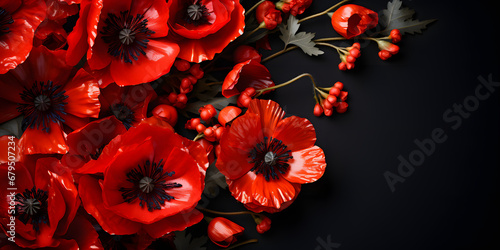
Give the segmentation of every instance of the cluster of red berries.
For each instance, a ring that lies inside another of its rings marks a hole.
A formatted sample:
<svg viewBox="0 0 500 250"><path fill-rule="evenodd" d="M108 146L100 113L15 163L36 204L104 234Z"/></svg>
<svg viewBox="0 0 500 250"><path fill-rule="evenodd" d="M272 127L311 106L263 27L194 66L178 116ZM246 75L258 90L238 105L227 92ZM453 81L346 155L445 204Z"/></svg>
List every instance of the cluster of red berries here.
<svg viewBox="0 0 500 250"><path fill-rule="evenodd" d="M389 36L388 37L393 43L382 40L377 40L378 45L380 50L378 54L379 56L382 60L386 60L388 59L399 52L399 46L392 44L401 41L401 34L399 30L395 29L391 31Z"/></svg>
<svg viewBox="0 0 500 250"><path fill-rule="evenodd" d="M346 101L348 94L346 91L342 91L343 87L343 83L337 82L330 88L328 93L319 90L320 94L324 99L315 105L314 110L314 116L320 117L323 113L327 116L332 116L334 107L337 113L343 113L347 111L348 105Z"/></svg>
<svg viewBox="0 0 500 250"><path fill-rule="evenodd" d="M252 87L247 88L241 92L239 98L238 96L237 105L240 107L244 107L248 108L251 100L257 93L256 89Z"/></svg>
<svg viewBox="0 0 500 250"><path fill-rule="evenodd" d="M351 47L347 47L347 53L343 51L341 55L340 56L341 61L338 66L340 70L344 71L347 70L354 68L354 64L355 60L361 56L360 48L360 44L356 42Z"/></svg>
<svg viewBox="0 0 500 250"><path fill-rule="evenodd" d="M211 126L207 126L203 124L201 119L199 118L193 118L189 120L188 120L186 124L185 123L185 128L191 130L196 130L199 134L203 134L203 137L210 142L219 141L224 131L224 127L223 127L219 124L218 124Z"/></svg>
<svg viewBox="0 0 500 250"><path fill-rule="evenodd" d="M174 64L175 67L178 71L183 72L190 72L185 77L181 79L180 88L179 86L180 92L180 93L185 94L190 92L193 90L193 86L199 79L203 78L204 74L204 73L199 64L196 63L192 65L187 61L181 59L177 59Z"/></svg>
<svg viewBox="0 0 500 250"><path fill-rule="evenodd" d="M257 223L256 229L258 233L262 234L269 230L271 227L271 219L266 216L262 215L260 215L261 217L259 220L261 221ZM258 221L257 219L256 222Z"/></svg>

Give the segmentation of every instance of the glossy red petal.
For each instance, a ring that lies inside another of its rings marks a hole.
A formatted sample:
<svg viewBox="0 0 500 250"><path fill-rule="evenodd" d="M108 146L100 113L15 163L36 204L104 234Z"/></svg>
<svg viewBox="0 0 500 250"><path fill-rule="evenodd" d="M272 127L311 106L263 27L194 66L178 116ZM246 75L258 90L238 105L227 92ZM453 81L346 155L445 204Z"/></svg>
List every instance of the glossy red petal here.
<svg viewBox="0 0 500 250"><path fill-rule="evenodd" d="M14 13L20 6L21 8L21 6L23 2L22 0L3 0L0 4L1 8L5 9L6 11L10 13Z"/></svg>
<svg viewBox="0 0 500 250"><path fill-rule="evenodd" d="M89 74L84 70L80 69L69 83L65 86L64 90L66 91L65 93L68 97L66 100L67 104L65 107L65 112L79 117L90 117L97 118L99 114L100 108L99 96L100 92L99 86L96 80Z"/></svg>
<svg viewBox="0 0 500 250"><path fill-rule="evenodd" d="M195 209L191 209L193 210L181 212L175 215L168 217L157 222L151 224L143 225L143 229L153 238L158 238L168 233L176 231L182 231L188 227L198 223L203 219L203 214Z"/></svg>
<svg viewBox="0 0 500 250"><path fill-rule="evenodd" d="M61 115L61 116L64 120L64 124L68 126L72 129L74 130L79 129L89 123L90 119L88 118L83 118L75 116L71 114L66 114L68 115Z"/></svg>
<svg viewBox="0 0 500 250"><path fill-rule="evenodd" d="M169 29L167 24L169 17L169 8L172 1L156 0L145 0L141 1L133 1L131 7L131 15L134 16L137 14L141 14L144 15L144 19L148 20L147 24L147 28L156 33L151 34L150 38L156 38L163 37L167 36Z"/></svg>
<svg viewBox="0 0 500 250"><path fill-rule="evenodd" d="M3 123L12 119L13 119L21 114L19 112L17 109L18 106L17 103L11 102L0 98L0 107L2 107L2 111L0 114L0 123Z"/></svg>
<svg viewBox="0 0 500 250"><path fill-rule="evenodd" d="M252 87L258 90L264 89L275 85L271 79L271 75L267 68L256 60L251 59L244 62L238 64L234 66L233 70L230 71L224 80L222 88L222 94L228 98L238 94L242 92L247 88Z"/></svg>
<svg viewBox="0 0 500 250"><path fill-rule="evenodd" d="M39 247L49 247L57 245L57 240L54 239L54 233L56 232L59 221L63 218L66 210L66 206L63 196L58 188L54 187L56 181L53 178L49 179L48 186L44 187L38 183L39 178L37 175L35 178L35 183L36 187L49 192L47 201L48 207L48 216L49 220L48 223L43 223L39 226L39 230L37 233L36 244L35 242L34 246ZM44 175L51 174L44 171L39 172L37 165L37 174Z"/></svg>
<svg viewBox="0 0 500 250"><path fill-rule="evenodd" d="M110 84L114 82L110 72L110 65L102 69L98 70L93 70L87 65L89 64L84 64L84 69L96 79L101 89L105 88Z"/></svg>
<svg viewBox="0 0 500 250"><path fill-rule="evenodd" d="M46 0L47 10L47 19L54 20L60 20L68 17L74 15L76 15L79 11L78 5L73 5L57 0Z"/></svg>
<svg viewBox="0 0 500 250"><path fill-rule="evenodd" d="M244 204L245 207L251 211L257 213L265 212L270 213L275 213L280 212L287 208L288 207L294 202L298 195L301 189L301 184L290 183L294 186L295 190L295 197L291 200L283 203L279 209L273 207L269 207L263 206L258 203L257 202Z"/></svg>
<svg viewBox="0 0 500 250"><path fill-rule="evenodd" d="M253 202L253 191L252 187L254 182L256 178L256 174L252 171L250 171L246 173L246 174L239 178L234 180L228 179L227 180L228 187L233 197L240 202L244 204L251 203Z"/></svg>
<svg viewBox="0 0 500 250"><path fill-rule="evenodd" d="M31 0L25 0L20 7L10 14L14 22L8 26L10 32L0 38L0 56L0 74L4 74L11 69L15 68L20 64L25 61L31 51L35 30L45 18L46 14L46 6L45 1ZM12 10L19 2L15 1L9 4L5 3L5 7ZM0 6L4 6L3 1Z"/></svg>
<svg viewBox="0 0 500 250"><path fill-rule="evenodd" d="M0 164L2 164L10 162L15 162L9 164L14 164L19 161L20 156L19 155L19 147L17 147L18 143L19 140L13 136L3 135L5 136L0 136L0 152L7 152L5 153L0 155Z"/></svg>
<svg viewBox="0 0 500 250"><path fill-rule="evenodd" d="M290 201L295 197L295 189L292 184L281 176L277 179L270 179L267 181L262 174L257 174L255 179L252 185L252 195L255 202L263 206L269 207L273 207L277 209L281 207L283 203Z"/></svg>
<svg viewBox="0 0 500 250"><path fill-rule="evenodd" d="M282 176L290 182L302 184L315 182L317 180L324 174L326 165L325 156L323 150L317 146L314 146L309 148L303 149L299 151L293 151L292 154L293 158L288 161L290 167L288 172Z"/></svg>
<svg viewBox="0 0 500 250"><path fill-rule="evenodd" d="M142 224L131 221L117 215L112 211L105 208L103 202L102 195L102 191L98 180L90 176L86 175L80 178L79 191L83 206L87 212L93 216L105 231L111 234L118 234L120 235L133 234L138 232Z"/></svg>
<svg viewBox="0 0 500 250"><path fill-rule="evenodd" d="M94 40L97 35L97 27L99 22L99 18L103 6L102 4L102 0L83 0L80 6L79 18L76 23L71 33L67 36L68 46L68 52L66 56L67 63L73 66L77 64L83 57L87 52L87 50L91 51L91 47L93 46Z"/></svg>
<svg viewBox="0 0 500 250"><path fill-rule="evenodd" d="M12 196L8 196L13 192L16 193L19 191L32 188L34 184L31 176L28 170L23 163L17 162L14 165L15 173L12 168L12 165L10 171L8 163L0 164L0 176L4 176L6 181L0 182L0 202L0 218L7 218L11 216L7 214L10 209L8 208L10 200ZM12 173L16 174L15 175L15 187L18 190L14 191L9 189L14 187L12 187L7 180L13 176ZM12 174L8 174L9 171Z"/></svg>
<svg viewBox="0 0 500 250"><path fill-rule="evenodd" d="M242 34L245 26L244 8L237 0L235 3L235 8L231 13L231 20L223 27L219 31L215 33L199 39L183 39L179 41L180 51L178 57L185 60L198 63L207 60L212 60L216 53L220 53L230 42L234 40Z"/></svg>
<svg viewBox="0 0 500 250"><path fill-rule="evenodd" d="M281 108L279 104L271 100L253 99L250 103L249 108L247 112L258 114L260 118L261 125L264 135L269 138L272 136L279 122L282 120L285 113Z"/></svg>
<svg viewBox="0 0 500 250"><path fill-rule="evenodd" d="M286 145L289 150L295 151L305 149L314 146L316 139L316 135L315 130L312 124L308 119L295 116L291 116L284 119L279 122L272 136L272 137L281 140L285 146Z"/></svg>
<svg viewBox="0 0 500 250"><path fill-rule="evenodd" d="M239 178L248 172L253 166L253 164L249 163L249 153L257 144L263 140L263 132L261 127L260 118L257 114L248 113L234 120L234 121L229 129L225 131L220 141L221 148L221 152L217 161L216 166L220 172L230 179L235 179Z"/></svg>
<svg viewBox="0 0 500 250"><path fill-rule="evenodd" d="M58 123L51 122L49 126L50 132L48 133L44 131L34 128L36 129L27 128L20 139L19 144L20 148L24 154L64 154L68 151L68 147L65 141L65 135Z"/></svg>
<svg viewBox="0 0 500 250"><path fill-rule="evenodd" d="M51 81L56 85L63 85L67 83L71 76L72 72L72 67L66 64L65 57L67 52L63 50L52 51L43 46L39 47L34 47L29 57L24 64L21 65L10 73L14 74L21 81L25 81L26 86L31 87L34 81L43 82Z"/></svg>
<svg viewBox="0 0 500 250"><path fill-rule="evenodd" d="M113 78L118 85L123 86L140 84L156 80L161 76L169 72L171 67L173 64L178 53L179 49L178 45L165 39L151 39L148 44L146 50L145 48L146 55L140 55L138 60L131 63L129 63L116 59L112 61L110 70Z"/></svg>
<svg viewBox="0 0 500 250"><path fill-rule="evenodd" d="M237 241L236 236L244 232L244 228L233 222L225 218L221 217L217 217L212 219L209 224L207 229L210 240L219 246L223 247L227 247L233 243Z"/></svg>

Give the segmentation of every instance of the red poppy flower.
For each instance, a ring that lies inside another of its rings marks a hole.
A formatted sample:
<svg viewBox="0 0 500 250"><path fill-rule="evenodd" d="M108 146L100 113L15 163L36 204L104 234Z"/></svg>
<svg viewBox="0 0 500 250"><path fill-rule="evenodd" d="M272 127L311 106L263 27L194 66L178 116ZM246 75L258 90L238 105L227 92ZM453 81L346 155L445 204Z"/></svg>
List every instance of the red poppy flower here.
<svg viewBox="0 0 500 250"><path fill-rule="evenodd" d="M376 27L378 23L378 14L371 10L361 6L353 4L348 4L342 6L333 13L331 21L333 27L338 33L344 37L349 39L356 36L363 34L367 30Z"/></svg>
<svg viewBox="0 0 500 250"><path fill-rule="evenodd" d="M66 40L67 34L63 27L61 23L52 20L46 19L37 29L35 33L35 38L33 43L35 47L42 46L42 45L46 47L51 50L62 49L66 44Z"/></svg>
<svg viewBox="0 0 500 250"><path fill-rule="evenodd" d="M62 50L51 51L42 46L33 49L28 59L16 68L0 76L0 104L4 109L0 116L0 123L7 121L20 115L24 115L23 124L25 131L20 139L19 146L25 154L64 154L68 150L62 125L67 125L73 129L77 129L85 125L91 116L97 118L100 108L100 104L98 98L100 91L95 79L82 69L75 72L72 67L66 64L65 59L66 52Z"/></svg>
<svg viewBox="0 0 500 250"><path fill-rule="evenodd" d="M71 16L76 15L79 11L78 5L77 4L69 3L69 1L57 0L45 0L47 7L47 19L56 21L63 20L68 17ZM78 3L80 2L79 0Z"/></svg>
<svg viewBox="0 0 500 250"><path fill-rule="evenodd" d="M168 21L171 37L179 44L180 48L179 58L192 62L198 63L207 60L213 59L214 55L221 52L228 44L242 34L245 26L244 8L237 0L187 0L189 1L174 0L170 8L170 17Z"/></svg>
<svg viewBox="0 0 500 250"><path fill-rule="evenodd" d="M271 75L268 69L263 65L257 61L252 59L235 65L232 71L230 71L224 80L222 87L222 94L227 98L231 97L240 93L247 88L252 87L256 89L254 90L259 90L274 86L275 84L271 79Z"/></svg>
<svg viewBox="0 0 500 250"><path fill-rule="evenodd" d="M89 67L93 70L107 69L116 84L122 86L139 84L152 81L169 72L179 51L178 45L166 39L169 30L166 24L169 16L170 0L167 4L166 0L147 0L143 1L121 0L86 0L81 3L80 16L73 31L68 36L69 49L67 59L69 64L76 65L86 53Z"/></svg>
<svg viewBox="0 0 500 250"><path fill-rule="evenodd" d="M207 233L208 231L208 236L212 242L219 246L223 247L227 247L237 241L236 236L240 235L244 232L244 228L233 222L225 218L221 217L216 217L211 220L208 226Z"/></svg>
<svg viewBox="0 0 500 250"><path fill-rule="evenodd" d="M75 216L80 204L77 190L73 182L71 174L65 170L56 158L43 158L35 162L15 162L15 169L9 169L11 164L0 164L0 176L14 176L8 173L15 173L15 186L10 185L7 181L0 182L0 196L1 201L0 222L2 230L9 238L15 233L15 242L19 247L28 248L57 247L64 249L74 249L83 248L102 249L97 233L91 224L84 218ZM11 243L7 248L16 249L15 245ZM35 174L31 176L29 169L34 169ZM12 224L11 215L15 218ZM15 222L15 226L11 227Z"/></svg>
<svg viewBox="0 0 500 250"><path fill-rule="evenodd" d="M147 83L133 86L120 87L113 83L101 90L101 94L99 98L101 103L101 110L100 117L105 117L113 115L119 120L120 120L127 129L138 124L146 118L148 106L150 100L156 98L156 94L151 85Z"/></svg>
<svg viewBox="0 0 500 250"><path fill-rule="evenodd" d="M34 0L0 0L0 45L0 56L0 74L4 74L11 69L15 68L20 64L26 60L32 48L34 34L36 29L45 18L46 14L46 5L44 1Z"/></svg>
<svg viewBox="0 0 500 250"><path fill-rule="evenodd" d="M283 0L277 3L277 7L281 9L284 13L289 13L294 16L300 15L301 14L311 5L313 0Z"/></svg>
<svg viewBox="0 0 500 250"><path fill-rule="evenodd" d="M256 100L251 101L248 112L233 121L231 125L225 132L220 141L221 149L216 165L220 171L226 176L229 189L234 197L249 209L255 212L265 211L270 212L277 212L290 205L299 193L301 184L314 182L322 176L326 166L325 157L322 149L315 145L316 137L315 131L312 125L307 119L294 116L283 119L284 113L278 104L270 100Z"/></svg>
<svg viewBox="0 0 500 250"><path fill-rule="evenodd" d="M98 222L104 230L111 234L133 234L144 231L152 237L156 238L173 231L182 230L200 221L203 215L194 208L201 197L203 186L204 172L208 166L205 149L196 144L185 146L186 139L174 133L172 127L162 127L144 122L112 140L103 150L101 155L92 166L87 165L77 171L87 174L98 174L93 176L87 175L80 177L79 188L80 194L84 207ZM93 177L102 175L101 179Z"/></svg>

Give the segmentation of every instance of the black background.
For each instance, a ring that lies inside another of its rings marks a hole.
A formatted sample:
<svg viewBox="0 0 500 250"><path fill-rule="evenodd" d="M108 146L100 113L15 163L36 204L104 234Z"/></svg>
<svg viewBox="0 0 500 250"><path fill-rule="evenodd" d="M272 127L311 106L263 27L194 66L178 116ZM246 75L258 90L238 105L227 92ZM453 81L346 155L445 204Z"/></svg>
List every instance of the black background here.
<svg viewBox="0 0 500 250"><path fill-rule="evenodd" d="M317 133L317 144L324 149L328 165L324 176L316 183L303 185L301 193L293 205L279 213L271 215L272 229L262 235L258 234L250 216L234 216L228 217L246 228L241 240L257 238L260 243L247 245L239 249L329 249L321 246L321 241L341 244L338 249L499 249L499 206L495 204L499 197L498 175L500 144L499 89L483 102L455 129L451 128L454 122L447 122L442 118L445 112L474 94L479 83L478 77L500 81L497 40L498 22L496 7L486 1L418 1L404 0L403 5L415 10L417 19L439 19L420 34L403 36L400 53L385 62L377 57L378 49L375 43L361 43L362 54L353 70L345 72L338 71L339 58L335 50L323 47L325 54L319 57L309 57L297 49L266 63L276 83L284 82L304 72L312 73L320 86L328 87L341 80L349 93L347 113L318 118L313 115L314 101L309 80L305 78L268 96L282 105L288 114L308 118L315 126ZM428 156L403 183L397 183L393 193L384 177L386 171L398 174L399 154L407 160L410 153L418 149L414 141L429 138L435 128L443 128L447 141L436 145L434 153ZM317 38L338 36L332 28L328 17L324 16L301 23L300 31L315 32ZM208 208L224 211L242 211L243 207L225 191L208 203ZM333 6L337 1L315 0L301 18ZM370 1L350 1L378 12L386 8L387 0ZM274 52L279 51L284 45L275 35L270 40ZM206 224L202 223L189 230L195 235L205 233ZM215 245L207 243L209 249L216 249ZM245 7L255 1L244 1Z"/></svg>

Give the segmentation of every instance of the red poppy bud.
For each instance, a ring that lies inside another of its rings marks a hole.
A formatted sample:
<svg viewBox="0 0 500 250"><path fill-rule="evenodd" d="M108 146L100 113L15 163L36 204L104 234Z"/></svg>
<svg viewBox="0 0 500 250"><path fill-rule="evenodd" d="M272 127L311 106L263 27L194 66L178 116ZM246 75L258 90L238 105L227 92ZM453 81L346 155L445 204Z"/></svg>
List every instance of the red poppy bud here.
<svg viewBox="0 0 500 250"><path fill-rule="evenodd" d="M267 231L271 228L271 219L265 216L261 215L262 219L262 220L256 227L257 232L261 234L262 234Z"/></svg>
<svg viewBox="0 0 500 250"><path fill-rule="evenodd" d="M348 105L346 102L341 102L338 107L336 107L337 114L338 113L343 113L347 111Z"/></svg>
<svg viewBox="0 0 500 250"><path fill-rule="evenodd" d="M264 22L268 30L272 30L276 28L282 21L281 13L279 10L275 9L275 5L273 2L269 1L265 1L258 6L256 10L256 17L258 22L260 23Z"/></svg>
<svg viewBox="0 0 500 250"><path fill-rule="evenodd" d="M379 56L382 60L386 60L390 58L392 55L389 51L385 50L380 50L378 54Z"/></svg>
<svg viewBox="0 0 500 250"><path fill-rule="evenodd" d="M240 108L233 106L227 106L219 112L218 120L221 125L224 126L229 122L231 121L241 114L241 112L242 112Z"/></svg>
<svg viewBox="0 0 500 250"><path fill-rule="evenodd" d="M169 105L163 104L157 106L153 109L152 114L156 117L165 121L171 125L172 127L176 125L178 118L177 110L173 107Z"/></svg>
<svg viewBox="0 0 500 250"><path fill-rule="evenodd" d="M360 35L368 29L374 28L378 23L378 14L371 10L361 6L352 4L348 4L341 7L335 11L332 16L331 22L333 27L338 33L344 37L349 39L356 36Z"/></svg>
<svg viewBox="0 0 500 250"><path fill-rule="evenodd" d="M237 48L236 49L233 54L233 60L236 64L244 62L248 60L252 59L258 62L262 61L261 60L261 56L256 49L250 46L246 45L242 45Z"/></svg>
<svg viewBox="0 0 500 250"><path fill-rule="evenodd" d="M223 247L227 247L237 241L236 236L239 236L244 230L244 228L229 220L225 218L221 217L216 217L210 221L207 231L208 231L208 236L212 242L219 246Z"/></svg>
<svg viewBox="0 0 500 250"><path fill-rule="evenodd" d="M301 14L311 5L312 1L313 0L285 0L278 2L277 7L283 11L285 13L289 13L294 16L300 15Z"/></svg>

